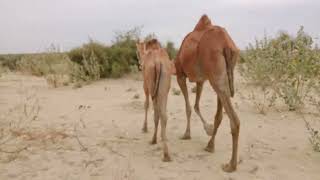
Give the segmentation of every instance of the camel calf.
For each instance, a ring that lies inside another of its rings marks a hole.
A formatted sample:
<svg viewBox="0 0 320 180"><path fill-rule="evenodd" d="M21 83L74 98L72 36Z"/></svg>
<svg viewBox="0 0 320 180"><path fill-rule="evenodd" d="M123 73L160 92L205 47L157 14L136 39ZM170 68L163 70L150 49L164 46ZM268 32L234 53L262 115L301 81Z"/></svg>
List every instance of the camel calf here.
<svg viewBox="0 0 320 180"><path fill-rule="evenodd" d="M155 127L154 134L152 139L151 144L157 144L157 133L158 129L159 119L161 119L161 137L163 142L163 146L164 156L163 161L167 162L171 160L168 150L166 133L167 115L166 111L167 109L167 102L171 81L171 76L175 71L174 64L171 62L167 53L162 47L161 49L160 43L155 39L149 40L151 41L139 43L141 42L136 43L137 49L137 54L141 68L142 68L144 81L143 85L146 98L145 105L145 119L143 127L143 131L147 133L147 115L149 104L149 96L150 94L153 102L154 112L154 119Z"/></svg>

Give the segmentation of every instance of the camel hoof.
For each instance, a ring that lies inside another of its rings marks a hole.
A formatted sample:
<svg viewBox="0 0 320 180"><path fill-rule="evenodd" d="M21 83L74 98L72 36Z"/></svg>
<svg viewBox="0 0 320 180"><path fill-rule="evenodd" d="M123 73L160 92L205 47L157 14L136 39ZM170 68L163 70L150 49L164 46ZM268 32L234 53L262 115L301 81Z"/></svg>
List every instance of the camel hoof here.
<svg viewBox="0 0 320 180"><path fill-rule="evenodd" d="M170 156L168 155L164 155L163 159L161 160L164 162L171 162L172 160Z"/></svg>
<svg viewBox="0 0 320 180"><path fill-rule="evenodd" d="M142 130L143 133L147 133L148 131L147 127L143 127Z"/></svg>
<svg viewBox="0 0 320 180"><path fill-rule="evenodd" d="M207 146L207 147L203 149L206 151L212 153L214 153L214 147L211 147Z"/></svg>
<svg viewBox="0 0 320 180"><path fill-rule="evenodd" d="M157 144L157 140L153 139L154 140L150 141L150 144L153 145Z"/></svg>
<svg viewBox="0 0 320 180"><path fill-rule="evenodd" d="M227 164L223 164L222 167L221 167L224 172L230 173L235 171L236 169L236 165L232 165L229 163Z"/></svg>
<svg viewBox="0 0 320 180"><path fill-rule="evenodd" d="M191 139L191 135L189 134L185 134L179 139L184 140L190 140Z"/></svg>
<svg viewBox="0 0 320 180"><path fill-rule="evenodd" d="M213 134L214 126L213 124L205 124L204 127L205 130L207 135L210 136L214 135Z"/></svg>

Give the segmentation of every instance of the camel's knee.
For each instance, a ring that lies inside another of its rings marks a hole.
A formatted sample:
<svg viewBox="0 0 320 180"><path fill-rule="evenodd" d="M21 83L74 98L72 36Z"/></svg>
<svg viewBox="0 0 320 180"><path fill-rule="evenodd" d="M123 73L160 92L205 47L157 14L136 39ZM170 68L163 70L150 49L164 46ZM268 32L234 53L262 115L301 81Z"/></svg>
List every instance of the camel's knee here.
<svg viewBox="0 0 320 180"><path fill-rule="evenodd" d="M231 134L234 135L238 135L240 130L240 123L238 120L231 123Z"/></svg>

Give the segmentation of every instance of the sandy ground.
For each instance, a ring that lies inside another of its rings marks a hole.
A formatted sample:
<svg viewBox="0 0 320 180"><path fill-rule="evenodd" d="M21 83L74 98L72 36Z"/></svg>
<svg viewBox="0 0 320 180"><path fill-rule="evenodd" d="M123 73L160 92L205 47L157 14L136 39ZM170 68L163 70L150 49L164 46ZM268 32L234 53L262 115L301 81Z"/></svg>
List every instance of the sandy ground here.
<svg viewBox="0 0 320 180"><path fill-rule="evenodd" d="M120 180L124 179L137 180L165 180L178 179L203 180L207 179L246 180L256 179L273 180L283 179L298 180L320 180L320 153L313 152L308 140L308 135L304 122L299 115L294 112L279 112L275 110L270 110L267 115L258 114L252 104L247 97L249 86L237 81L237 93L233 101L241 122L239 149L239 166L236 172L229 174L222 171L221 165L229 160L231 153L231 137L228 118L225 114L216 138L216 146L215 153L209 153L203 150L209 139L202 128L199 117L193 112L192 117L191 140L180 140L179 138L184 132L186 121L183 96L170 93L168 105L168 113L169 119L167 129L170 150L173 161L167 164L161 161L162 155L161 144L153 145L148 144L152 137L153 126L152 111L149 111L149 133L145 134L141 132L144 117L142 81L131 78L125 78L117 80L103 80L83 87L79 89L74 89L70 86L54 89L49 87L43 78L10 74L0 77L0 111L2 116L19 102L24 91L35 92L41 106L39 117L29 125L29 131L39 134L39 138L32 138L21 135L17 139L28 145L27 149L17 154L0 153L0 179L33 179L86 180L111 179ZM207 120L212 121L216 110L216 95L206 82L201 102L201 109L204 116ZM309 114L305 117L311 121L318 119L317 114ZM59 132L64 135L53 137L44 133ZM190 90L193 85L189 84L191 102L194 102L195 96ZM175 78L171 87L178 88Z"/></svg>

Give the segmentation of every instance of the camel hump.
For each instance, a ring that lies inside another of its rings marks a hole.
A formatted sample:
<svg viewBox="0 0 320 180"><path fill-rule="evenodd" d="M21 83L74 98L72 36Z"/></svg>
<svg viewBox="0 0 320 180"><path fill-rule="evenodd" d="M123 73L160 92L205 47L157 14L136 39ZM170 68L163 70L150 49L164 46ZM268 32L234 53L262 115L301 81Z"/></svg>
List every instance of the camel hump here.
<svg viewBox="0 0 320 180"><path fill-rule="evenodd" d="M212 22L211 21L207 15L205 14L203 15L202 15L200 19L194 29L194 31L200 31L205 30L213 26Z"/></svg>

